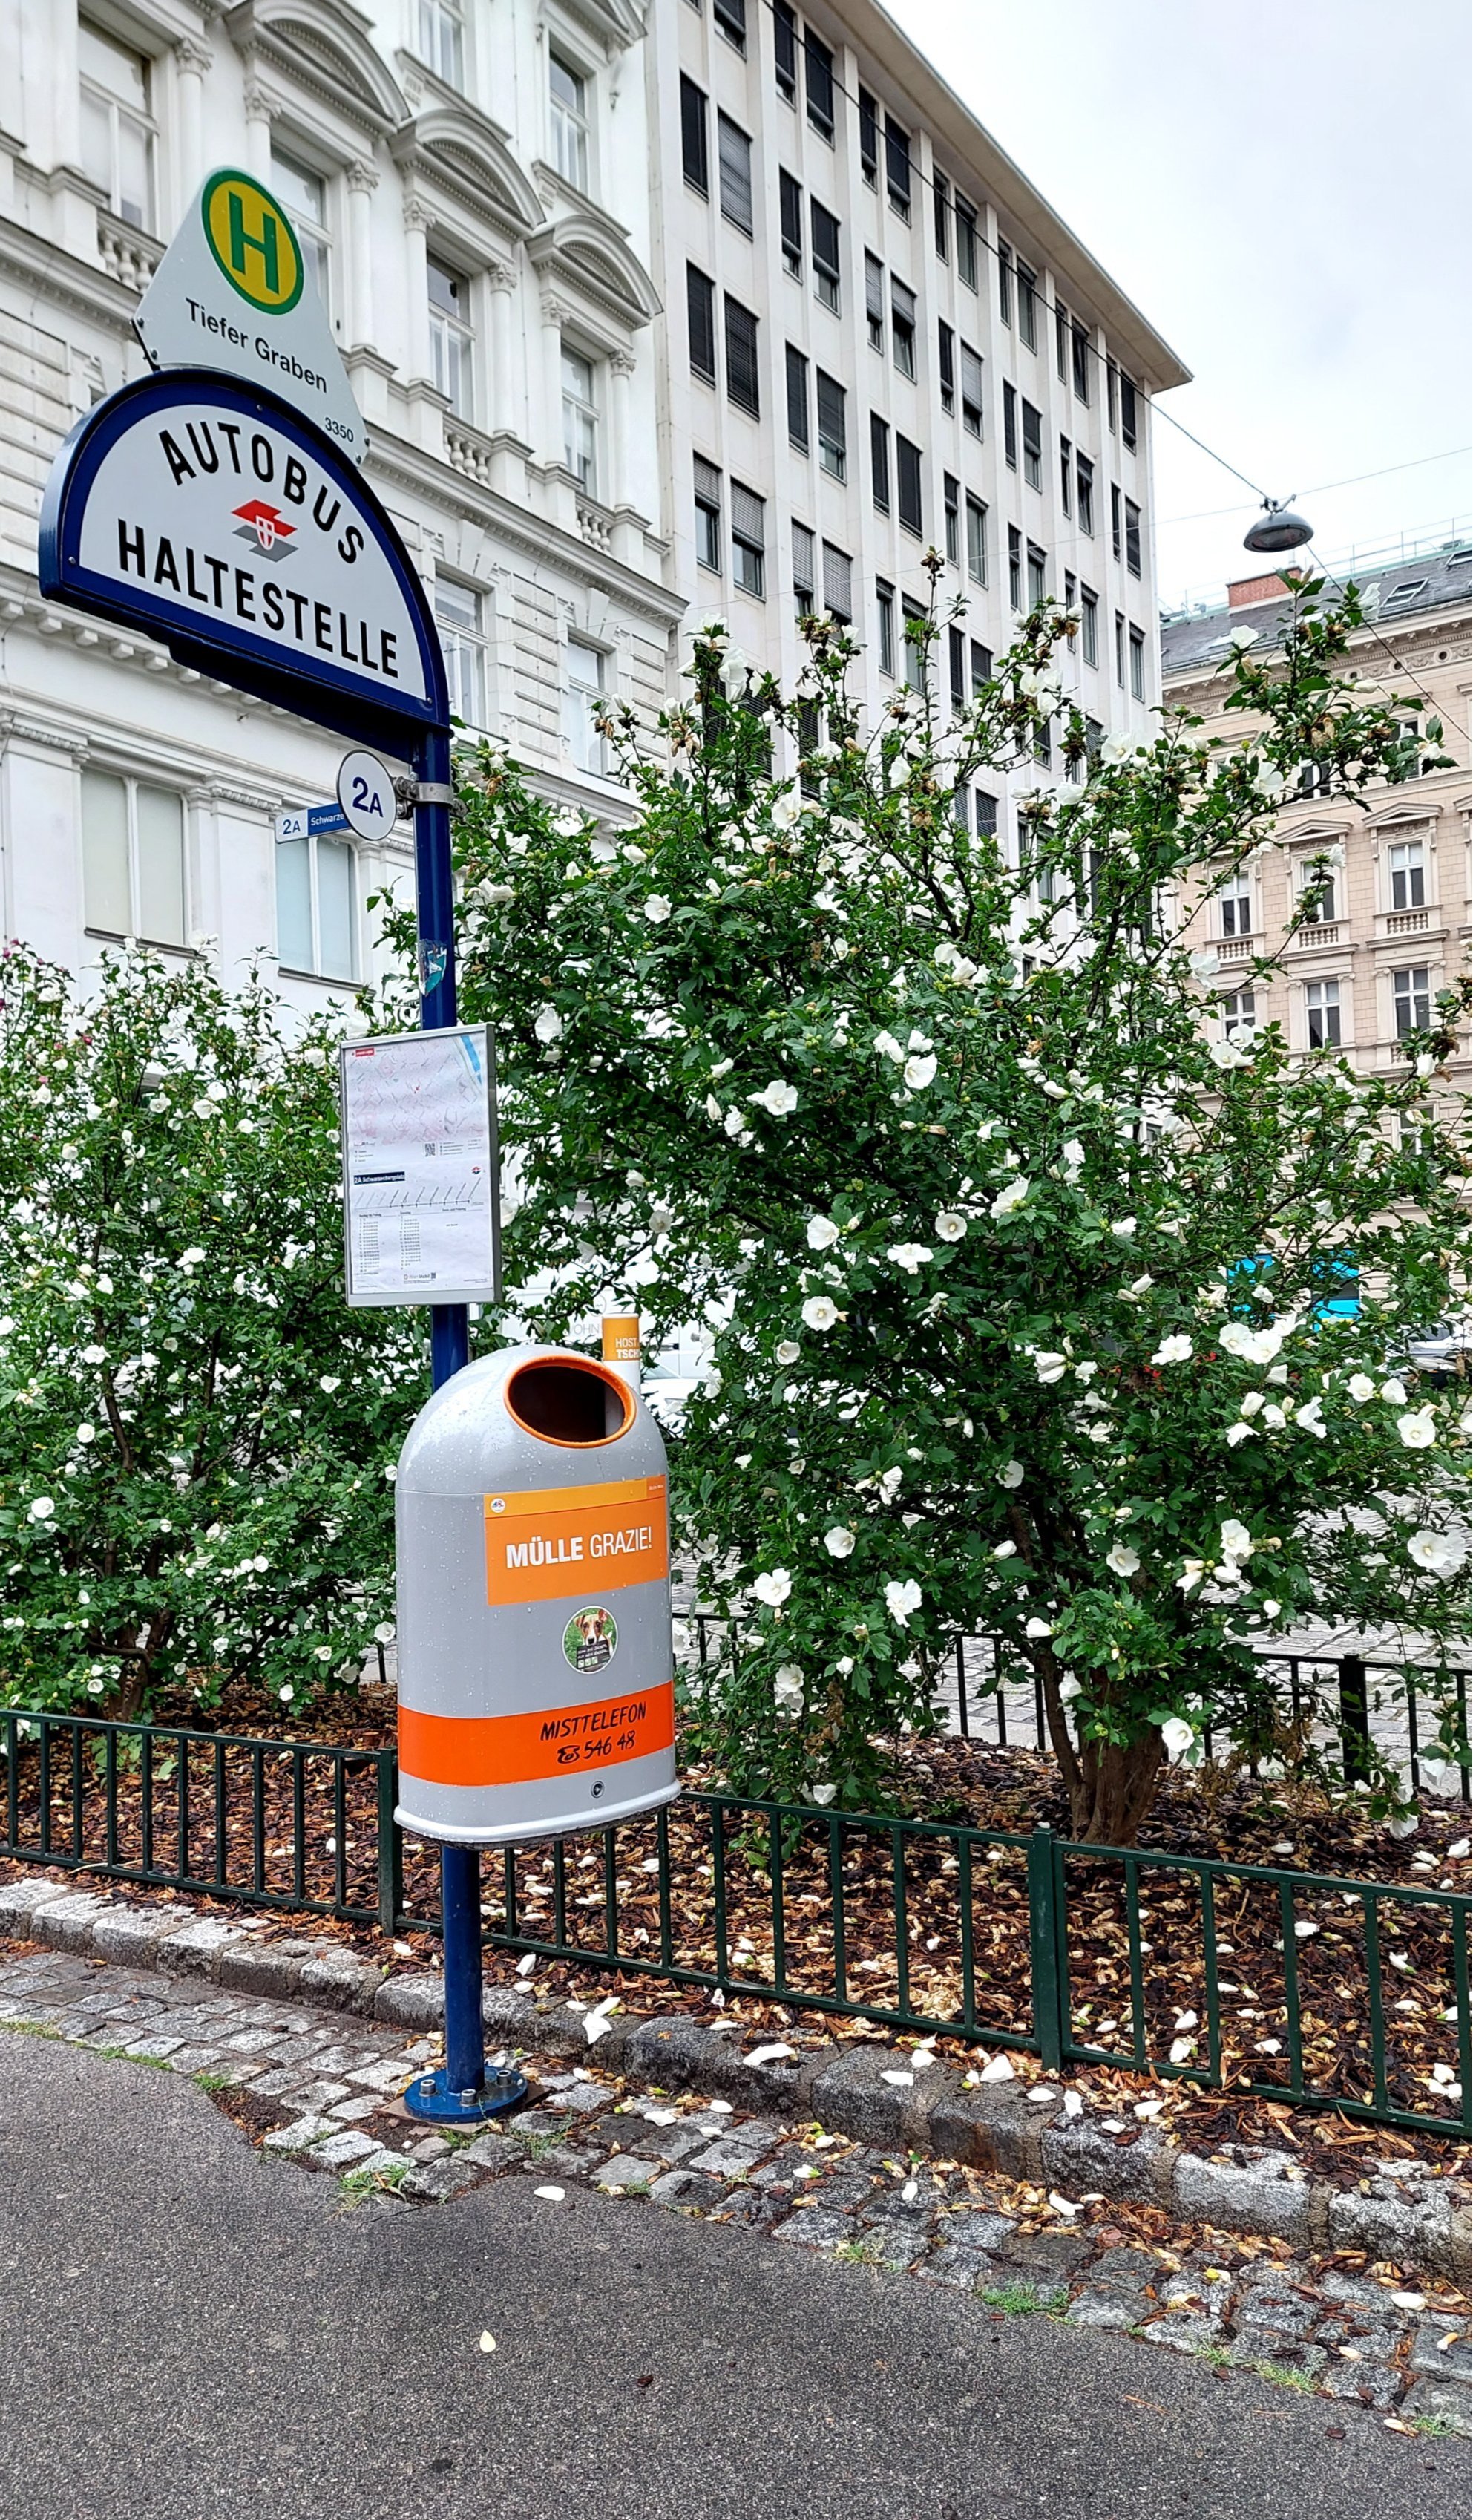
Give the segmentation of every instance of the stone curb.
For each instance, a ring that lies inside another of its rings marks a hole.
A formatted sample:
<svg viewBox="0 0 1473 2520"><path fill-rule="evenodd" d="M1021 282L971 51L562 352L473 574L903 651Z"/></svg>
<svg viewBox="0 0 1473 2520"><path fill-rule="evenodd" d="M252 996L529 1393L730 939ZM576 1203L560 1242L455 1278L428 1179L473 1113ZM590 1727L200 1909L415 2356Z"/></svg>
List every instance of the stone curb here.
<svg viewBox="0 0 1473 2520"><path fill-rule="evenodd" d="M1355 2191L1302 2171L1289 2152L1237 2144L1227 2161L1187 2150L1159 2129L1144 2125L1123 2142L1093 2119L1031 2103L1017 2081L970 2085L941 2060L920 2071L901 2066L902 2050L871 2041L826 2042L792 2058L749 2064L741 2048L772 2046L762 2035L698 2024L686 2015L618 2014L592 2044L584 2011L540 2002L528 1989L495 1985L484 1992L484 2021L506 2043L546 2057L589 2058L629 2079L668 2089L700 2088L758 2115L818 2119L829 2130L876 2147L901 2146L1076 2196L1087 2193L1156 2205L1185 2221L1281 2240L1310 2251L1366 2250L1373 2260L1426 2268L1461 2284L1467 2276L1473 2230L1467 2192L1455 2179L1419 2165L1375 2161ZM148 1907L67 1889L51 1881L23 1879L0 1885L0 1934L137 1968L203 1977L223 1987L277 2000L307 2000L407 2030L434 2031L442 2020L443 1983L437 1974L394 1975L335 1944L289 1937L262 1944L254 1931L175 1902Z"/></svg>

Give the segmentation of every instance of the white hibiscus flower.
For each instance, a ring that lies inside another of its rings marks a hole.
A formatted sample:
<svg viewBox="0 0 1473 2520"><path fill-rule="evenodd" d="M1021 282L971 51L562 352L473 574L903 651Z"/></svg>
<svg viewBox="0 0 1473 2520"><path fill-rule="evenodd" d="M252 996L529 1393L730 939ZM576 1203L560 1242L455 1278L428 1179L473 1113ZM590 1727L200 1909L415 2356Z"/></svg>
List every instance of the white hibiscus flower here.
<svg viewBox="0 0 1473 2520"><path fill-rule="evenodd" d="M884 1597L887 1609L895 1622L904 1628L908 1626L911 1615L919 1608L922 1597L919 1585L914 1579L892 1580L886 1583Z"/></svg>
<svg viewBox="0 0 1473 2520"><path fill-rule="evenodd" d="M1407 1543L1408 1553L1417 1566L1446 1580L1455 1574L1462 1565L1465 1554L1465 1544L1459 1536L1450 1532L1440 1532L1424 1529L1412 1534Z"/></svg>
<svg viewBox="0 0 1473 2520"><path fill-rule="evenodd" d="M837 1559L843 1559L852 1554L855 1545L855 1534L850 1528L837 1523L824 1534L824 1545L830 1555Z"/></svg>
<svg viewBox="0 0 1473 2520"><path fill-rule="evenodd" d="M771 1571L759 1574L753 1581L752 1590L757 1598L767 1606L778 1609L788 1599L792 1590L792 1579L788 1570L779 1567Z"/></svg>
<svg viewBox="0 0 1473 2520"><path fill-rule="evenodd" d="M831 1328L840 1318L837 1308L827 1295L810 1296L801 1307L801 1317L805 1327L813 1330L823 1332Z"/></svg>

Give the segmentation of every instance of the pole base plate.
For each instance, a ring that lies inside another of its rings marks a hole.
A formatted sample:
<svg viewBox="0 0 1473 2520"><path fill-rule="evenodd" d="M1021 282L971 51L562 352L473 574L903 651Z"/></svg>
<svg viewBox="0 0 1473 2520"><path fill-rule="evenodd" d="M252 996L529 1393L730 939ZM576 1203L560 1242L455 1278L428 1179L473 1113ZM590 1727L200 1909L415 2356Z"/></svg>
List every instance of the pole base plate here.
<svg viewBox="0 0 1473 2520"><path fill-rule="evenodd" d="M444 2067L417 2078L403 2093L403 2103L411 2116L432 2122L469 2124L484 2121L515 2105L526 2096L528 2086L525 2076L514 2068L489 2069L480 2088L468 2092L453 2089L448 2083Z"/></svg>

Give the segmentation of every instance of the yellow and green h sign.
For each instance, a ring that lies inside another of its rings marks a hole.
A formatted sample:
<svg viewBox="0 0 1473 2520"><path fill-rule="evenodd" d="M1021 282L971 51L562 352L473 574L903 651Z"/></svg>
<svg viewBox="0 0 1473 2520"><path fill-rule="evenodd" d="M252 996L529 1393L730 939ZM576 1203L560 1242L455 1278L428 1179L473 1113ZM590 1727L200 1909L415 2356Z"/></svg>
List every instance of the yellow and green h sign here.
<svg viewBox="0 0 1473 2520"><path fill-rule="evenodd" d="M204 187L201 207L205 235L216 263L227 281L258 313L278 315L290 311L299 301L304 280L304 260L290 222L274 197L252 178L234 170L222 170L213 175Z"/></svg>

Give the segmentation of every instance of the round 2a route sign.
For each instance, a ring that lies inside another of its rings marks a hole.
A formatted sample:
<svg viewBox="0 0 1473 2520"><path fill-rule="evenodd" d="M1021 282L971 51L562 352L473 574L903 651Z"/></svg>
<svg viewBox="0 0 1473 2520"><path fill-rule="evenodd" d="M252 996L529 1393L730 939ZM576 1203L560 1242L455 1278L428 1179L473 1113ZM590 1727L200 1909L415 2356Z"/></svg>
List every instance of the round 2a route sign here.
<svg viewBox="0 0 1473 2520"><path fill-rule="evenodd" d="M179 660L359 742L395 747L400 736L449 728L444 667L423 586L393 523L349 455L277 395L204 369L172 369L126 385L78 423L54 466L43 504L38 566L43 591L164 641Z"/></svg>
<svg viewBox="0 0 1473 2520"><path fill-rule="evenodd" d="M351 830L362 839L373 842L385 841L394 831L399 816L393 779L377 755L362 748L348 752L339 767L336 785L337 801Z"/></svg>

